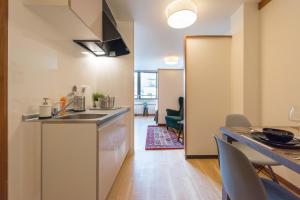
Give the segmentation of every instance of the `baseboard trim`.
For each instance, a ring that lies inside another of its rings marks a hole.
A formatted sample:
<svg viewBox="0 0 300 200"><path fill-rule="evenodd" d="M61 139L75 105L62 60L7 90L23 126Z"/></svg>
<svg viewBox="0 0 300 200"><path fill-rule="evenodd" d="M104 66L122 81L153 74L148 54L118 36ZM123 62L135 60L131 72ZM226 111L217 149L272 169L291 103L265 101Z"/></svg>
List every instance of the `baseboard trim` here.
<svg viewBox="0 0 300 200"><path fill-rule="evenodd" d="M287 180L281 176L275 173L275 175L278 181L283 185L296 194L300 196L300 188L295 185ZM268 173L264 175L270 174L270 170L269 169L264 167L263 171L265 171L265 173Z"/></svg>
<svg viewBox="0 0 300 200"><path fill-rule="evenodd" d="M166 126L166 124L156 124L159 126Z"/></svg>
<svg viewBox="0 0 300 200"><path fill-rule="evenodd" d="M218 159L218 155L185 155L185 158L188 159Z"/></svg>

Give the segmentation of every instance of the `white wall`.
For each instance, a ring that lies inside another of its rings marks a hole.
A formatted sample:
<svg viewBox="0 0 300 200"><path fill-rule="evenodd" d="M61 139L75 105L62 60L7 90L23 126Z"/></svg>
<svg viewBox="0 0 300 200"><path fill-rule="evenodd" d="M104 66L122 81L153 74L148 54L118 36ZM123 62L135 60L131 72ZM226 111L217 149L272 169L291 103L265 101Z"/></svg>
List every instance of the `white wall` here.
<svg viewBox="0 0 300 200"><path fill-rule="evenodd" d="M180 67L176 65L170 65L163 67L158 65L152 66L147 66L141 67L143 66L136 66L135 64L135 70L142 71L156 71L160 69L184 69L184 67ZM161 58L162 60L164 59L162 58Z"/></svg>
<svg viewBox="0 0 300 200"><path fill-rule="evenodd" d="M231 37L210 37L195 37L187 38L186 43L186 75L185 79L186 89L185 93L186 101L186 114L185 118L186 136L186 155L217 155L216 145L213 136L220 131L219 130L220 126L224 125L225 116L230 112L230 79Z"/></svg>
<svg viewBox="0 0 300 200"><path fill-rule="evenodd" d="M232 43L231 88L231 113L242 113L249 117L253 124L260 124L267 126L296 125L288 121L288 117L289 108L293 105L299 105L300 97L297 92L299 83L298 79L299 69L299 52L297 48L300 44L299 35L300 31L300 27L296 20L300 15L298 10L300 1L292 0L283 1L279 0L274 0L265 7L259 11L255 3L245 3L231 16ZM294 172L284 167L276 167L275 171L296 185L300 185L300 176Z"/></svg>
<svg viewBox="0 0 300 200"><path fill-rule="evenodd" d="M300 72L300 53L299 49L300 43L300 24L299 22L300 14L299 10L300 6L300 0L273 0L260 11L261 29L261 65L262 87L262 122L264 126L281 125L299 125L288 120L288 114L289 110L292 105L300 105L300 95L299 90L300 80L299 76ZM300 185L300 175L283 167L277 169L275 171L299 187Z"/></svg>
<svg viewBox="0 0 300 200"><path fill-rule="evenodd" d="M261 121L260 82L259 52L259 12L257 3L245 3L240 6L240 8L232 15L231 20L232 46L231 51L231 113L240 113L246 115L254 125L259 125Z"/></svg>
<svg viewBox="0 0 300 200"><path fill-rule="evenodd" d="M87 104L91 106L91 93L96 90L100 90L113 96L117 96L117 105L127 105L133 107L133 23L125 22L120 23L119 27L124 35L128 45L132 53L128 56L116 58L97 58L90 56L84 56L79 52L83 51L59 30L51 25L22 5L22 0L9 0L9 73L9 128L9 200L40 200L40 160L40 128L38 124L21 123L21 117L23 113L34 113L38 111L38 107L43 97L49 97L55 99L67 94L70 90L73 84L90 86L87 97ZM131 129L133 133L133 123ZM133 110L131 115L133 119Z"/></svg>
<svg viewBox="0 0 300 200"><path fill-rule="evenodd" d="M242 6L232 15L231 20L231 32L232 36L231 55L231 86L230 90L231 94L231 112L234 113L243 113L244 111L244 98L243 93L244 83L243 85L244 79L244 24L244 6Z"/></svg>
<svg viewBox="0 0 300 200"><path fill-rule="evenodd" d="M166 123L165 118L166 114L166 109L170 109L179 110L179 106L178 99L179 97L184 96L184 70L180 69L159 69L158 72L158 123L160 124L164 124Z"/></svg>
<svg viewBox="0 0 300 200"><path fill-rule="evenodd" d="M244 24L245 22L244 31L244 91L244 113L251 121L253 125L261 125L261 88L260 65L259 66L260 59L260 36L259 27L260 21L259 16L259 12L257 3L249 3L244 3Z"/></svg>

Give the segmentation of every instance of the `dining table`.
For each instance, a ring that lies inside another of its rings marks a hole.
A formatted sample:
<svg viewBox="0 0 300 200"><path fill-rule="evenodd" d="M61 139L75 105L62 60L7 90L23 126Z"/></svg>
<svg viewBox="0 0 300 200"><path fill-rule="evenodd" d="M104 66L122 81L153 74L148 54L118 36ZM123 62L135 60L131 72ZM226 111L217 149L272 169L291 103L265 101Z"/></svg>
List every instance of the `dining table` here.
<svg viewBox="0 0 300 200"><path fill-rule="evenodd" d="M279 163L284 166L294 171L300 175L300 149L292 149L280 148L276 146L270 145L254 139L253 134L259 133L263 134L263 127L221 127L220 130L222 134L223 139L231 144L233 141L237 141L247 145L251 148L271 158ZM273 128L289 131L294 134L295 138L300 139L300 134L299 127L294 127L283 126L279 127L270 127ZM229 199L227 193L222 186L222 200L225 200Z"/></svg>

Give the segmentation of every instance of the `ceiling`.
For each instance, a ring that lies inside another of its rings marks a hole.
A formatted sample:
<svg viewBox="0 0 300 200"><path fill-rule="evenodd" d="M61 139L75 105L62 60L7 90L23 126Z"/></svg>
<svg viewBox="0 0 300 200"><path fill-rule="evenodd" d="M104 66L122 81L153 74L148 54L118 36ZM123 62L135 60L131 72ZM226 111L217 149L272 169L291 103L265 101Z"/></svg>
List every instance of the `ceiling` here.
<svg viewBox="0 0 300 200"><path fill-rule="evenodd" d="M134 35L135 39L135 69L147 69L151 70L159 68L175 68L184 66L183 58L184 44L184 35L207 35L230 34L230 17L239 6L244 2L256 2L260 0L195 0L198 6L198 19L195 24L188 28L179 30L168 27L165 13L165 9L172 0L108 0L117 18L122 21L134 20L135 26L135 31ZM166 56L179 56L179 64L174 66L166 65L163 59Z"/></svg>

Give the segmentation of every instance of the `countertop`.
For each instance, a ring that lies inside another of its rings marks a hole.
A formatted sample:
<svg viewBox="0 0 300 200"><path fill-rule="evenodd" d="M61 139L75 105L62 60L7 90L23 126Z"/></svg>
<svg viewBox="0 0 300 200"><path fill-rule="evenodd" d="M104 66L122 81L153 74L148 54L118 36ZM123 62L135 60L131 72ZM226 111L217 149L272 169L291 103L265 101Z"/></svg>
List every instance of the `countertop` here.
<svg viewBox="0 0 300 200"><path fill-rule="evenodd" d="M128 107L120 107L119 109L109 110L87 110L83 112L68 112L64 115L62 116L81 114L107 114L104 116L99 118L89 119L63 119L57 118L43 119L39 119L37 114L22 115L22 120L25 122L32 122L51 123L96 123L97 125L101 125L129 111L131 109Z"/></svg>

